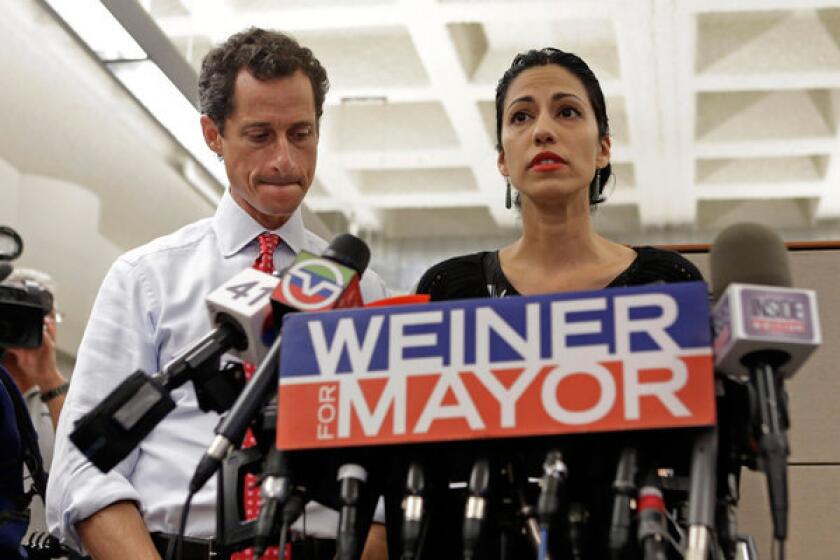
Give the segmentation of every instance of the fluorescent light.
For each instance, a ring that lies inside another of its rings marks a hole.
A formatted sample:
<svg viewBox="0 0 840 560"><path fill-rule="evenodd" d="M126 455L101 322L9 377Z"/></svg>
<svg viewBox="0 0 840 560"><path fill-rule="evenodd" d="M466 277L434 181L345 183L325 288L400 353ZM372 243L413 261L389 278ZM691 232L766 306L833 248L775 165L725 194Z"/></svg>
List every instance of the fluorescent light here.
<svg viewBox="0 0 840 560"><path fill-rule="evenodd" d="M44 0L103 61L147 59L147 54L132 37L104 6L99 0Z"/></svg>
<svg viewBox="0 0 840 560"><path fill-rule="evenodd" d="M148 60L127 62L106 64L114 75L203 167L222 185L227 184L227 177L223 166L205 143L199 122L200 114L154 63Z"/></svg>
<svg viewBox="0 0 840 560"><path fill-rule="evenodd" d="M190 154L221 185L227 185L226 173L223 166L205 144L199 122L200 114L170 80L124 27L99 0L44 0L73 31L100 59L114 76ZM187 166L190 172L184 175L204 197L214 204L218 202L220 192L199 179L199 174Z"/></svg>

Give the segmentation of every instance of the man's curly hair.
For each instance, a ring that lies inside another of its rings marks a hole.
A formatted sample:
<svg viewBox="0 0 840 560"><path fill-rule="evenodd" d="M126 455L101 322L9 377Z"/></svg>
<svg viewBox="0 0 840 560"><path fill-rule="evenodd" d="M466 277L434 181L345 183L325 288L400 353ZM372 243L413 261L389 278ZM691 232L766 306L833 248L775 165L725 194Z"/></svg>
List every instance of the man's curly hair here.
<svg viewBox="0 0 840 560"><path fill-rule="evenodd" d="M330 85L325 70L309 48L303 47L292 37L279 32L252 27L230 37L222 44L212 49L203 59L199 79L199 100L201 113L210 117L222 134L225 120L234 111L234 84L240 70L245 69L259 80L269 80L290 76L300 69L309 79L312 87L317 117L321 117L326 94Z"/></svg>

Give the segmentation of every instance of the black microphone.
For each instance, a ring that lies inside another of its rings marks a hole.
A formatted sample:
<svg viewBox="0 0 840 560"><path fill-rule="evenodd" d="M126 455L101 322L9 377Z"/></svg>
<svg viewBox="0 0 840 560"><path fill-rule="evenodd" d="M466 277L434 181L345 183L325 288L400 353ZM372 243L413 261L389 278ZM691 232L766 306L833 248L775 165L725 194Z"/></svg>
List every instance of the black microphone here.
<svg viewBox="0 0 840 560"><path fill-rule="evenodd" d="M289 497L291 490L291 481L288 463L284 452L272 447L266 459L263 471L263 481L261 487L261 507L257 521L254 539L253 554L255 558L260 558L269 545L269 541L274 531L280 509Z"/></svg>
<svg viewBox="0 0 840 560"><path fill-rule="evenodd" d="M339 468L337 479L339 483L339 496L341 504L336 544L336 560L352 560L356 557L359 550L359 545L357 505L364 485L367 479L367 470L359 464L353 463L345 463Z"/></svg>
<svg viewBox="0 0 840 560"><path fill-rule="evenodd" d="M285 546L290 528L295 521L303 514L305 506L308 500L306 487L300 486L295 486L290 495L283 505L281 519L282 522L278 547L279 554L284 555Z"/></svg>
<svg viewBox="0 0 840 560"><path fill-rule="evenodd" d="M632 520L631 501L636 495L636 476L638 468L638 449L632 445L628 445L623 448L617 465L615 479L613 483L614 498L609 535L609 548L614 559L618 560L629 542L630 528Z"/></svg>
<svg viewBox="0 0 840 560"><path fill-rule="evenodd" d="M779 541L785 540L787 533L788 492L787 485L787 458L789 451L786 434L788 421L783 379L793 375L822 341L814 291L790 288L791 277L786 248L780 237L770 229L756 224L740 224L731 227L720 234L711 248L710 257L714 294L718 299L713 312L715 360L716 368L741 383L746 382L756 402L752 431L759 451L760 465L766 476L775 538Z"/></svg>
<svg viewBox="0 0 840 560"><path fill-rule="evenodd" d="M642 549L642 559L647 560L667 560L667 528L665 516L665 505L661 489L652 475L648 481L639 491L638 506L638 540Z"/></svg>
<svg viewBox="0 0 840 560"><path fill-rule="evenodd" d="M537 504L537 515L542 529L547 529L559 508L560 495L567 478L567 468L560 451L552 450L547 453L543 466L544 474L540 482L541 490Z"/></svg>
<svg viewBox="0 0 840 560"><path fill-rule="evenodd" d="M206 385L211 377L218 375L220 357L227 352L233 351L244 359L262 360L277 332L270 320L272 311L269 293L278 283L277 277L252 269L243 271L209 294L206 301L214 329L180 353L163 367L159 373L149 375L139 370L128 377L96 406L78 420L69 438L87 458L103 472L107 472L127 456L176 405L170 396L171 391L191 380L198 384ZM204 398L209 407L201 406L205 410L229 405L230 399ZM201 397L202 393L197 386L197 395Z"/></svg>
<svg viewBox="0 0 840 560"><path fill-rule="evenodd" d="M537 514L540 531L540 547L538 553L540 560L544 560L548 554L548 541L550 524L560 508L561 495L564 491L568 474L567 467L559 450L550 450L545 457L543 468L544 474L540 481L541 490L537 502Z"/></svg>
<svg viewBox="0 0 840 560"><path fill-rule="evenodd" d="M292 311L326 311L331 309L360 306L362 302L360 279L369 261L370 253L366 243L347 233L335 238L326 249L322 257L302 250L293 263L282 275L271 297L274 320L279 329L283 315ZM277 364L280 348L279 336L234 404L230 411L220 422L215 431L217 435L201 459L190 483L191 492L200 489L217 469L227 452L240 445L248 426L261 408L267 398L275 393L278 381Z"/></svg>
<svg viewBox="0 0 840 560"><path fill-rule="evenodd" d="M470 560L474 557L480 538L487 511L487 500L489 493L491 471L489 459L482 457L475 462L472 469L468 486L469 495L466 503L463 527L463 560Z"/></svg>
<svg viewBox="0 0 840 560"><path fill-rule="evenodd" d="M425 481L424 470L418 462L412 462L408 468L406 484L406 494L403 501L403 507L404 513L402 531L403 553L402 560L412 560L415 556L422 527L424 512L424 503Z"/></svg>

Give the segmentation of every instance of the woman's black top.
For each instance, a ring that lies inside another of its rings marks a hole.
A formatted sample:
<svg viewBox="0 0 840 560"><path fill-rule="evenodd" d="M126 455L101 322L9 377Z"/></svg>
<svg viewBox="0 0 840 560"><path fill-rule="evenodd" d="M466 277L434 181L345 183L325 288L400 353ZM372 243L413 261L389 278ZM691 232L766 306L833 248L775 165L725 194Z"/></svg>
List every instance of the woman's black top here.
<svg viewBox="0 0 840 560"><path fill-rule="evenodd" d="M520 295L505 276L501 268L497 251L490 251L455 257L439 263L430 268L422 277L416 289L417 293L430 294L433 301L457 299L491 297L503 297ZM650 284L703 280L699 270L690 262L676 252L648 246L634 247L637 254L635 260L605 287L623 287Z"/></svg>

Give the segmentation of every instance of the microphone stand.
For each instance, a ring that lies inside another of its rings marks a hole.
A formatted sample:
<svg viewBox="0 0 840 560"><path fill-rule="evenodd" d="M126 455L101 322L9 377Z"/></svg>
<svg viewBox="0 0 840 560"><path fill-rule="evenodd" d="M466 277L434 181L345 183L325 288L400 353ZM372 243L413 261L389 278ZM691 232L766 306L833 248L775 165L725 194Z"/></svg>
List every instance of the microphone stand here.
<svg viewBox="0 0 840 560"><path fill-rule="evenodd" d="M714 527L715 514L717 452L717 444L718 440L716 427L702 429L698 434L694 443L690 471L689 509L688 518L689 527L688 544L684 560L707 560L712 538L711 532Z"/></svg>
<svg viewBox="0 0 840 560"><path fill-rule="evenodd" d="M198 464L190 482L190 492L197 492L217 470L224 458L231 449L239 446L249 425L267 399L276 392L278 380L278 367L282 337L278 335L251 380L246 386L226 416L223 416L215 430L217 434Z"/></svg>

